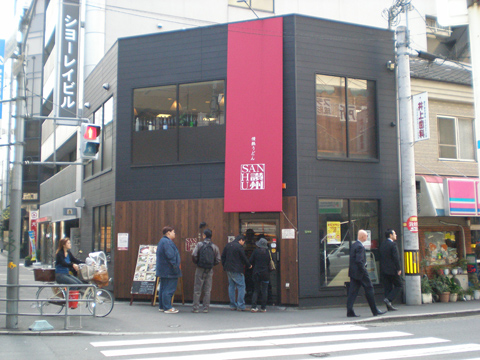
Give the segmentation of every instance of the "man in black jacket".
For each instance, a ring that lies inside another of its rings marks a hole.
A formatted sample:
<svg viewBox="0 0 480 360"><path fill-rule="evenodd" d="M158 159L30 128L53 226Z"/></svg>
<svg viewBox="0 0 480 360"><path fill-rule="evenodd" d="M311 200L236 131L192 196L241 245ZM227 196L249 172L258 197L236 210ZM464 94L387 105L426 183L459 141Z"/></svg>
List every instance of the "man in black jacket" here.
<svg viewBox="0 0 480 360"><path fill-rule="evenodd" d="M364 288L365 294L373 316L381 315L385 313L377 308L375 303L373 286L367 271L366 252L363 243L367 240L368 236L367 232L364 230L359 230L358 235L358 240L352 243L350 250L349 275L350 279L350 283L347 301L347 317L358 317L353 310L353 306L361 286Z"/></svg>
<svg viewBox="0 0 480 360"><path fill-rule="evenodd" d="M233 242L227 244L224 249L221 256L222 266L227 273L229 284L229 289L228 289L230 301L230 310L246 311L245 304L245 284L244 269L245 267L249 269L252 267L247 258L243 246L245 243L245 237L242 235L238 235ZM235 289L237 289L237 299L235 296Z"/></svg>
<svg viewBox="0 0 480 360"><path fill-rule="evenodd" d="M380 244L380 267L385 290L385 297L384 301L389 311L399 310L391 304L402 290L401 268L399 255L397 247L395 243L397 236L394 230L388 229L385 233L386 240Z"/></svg>

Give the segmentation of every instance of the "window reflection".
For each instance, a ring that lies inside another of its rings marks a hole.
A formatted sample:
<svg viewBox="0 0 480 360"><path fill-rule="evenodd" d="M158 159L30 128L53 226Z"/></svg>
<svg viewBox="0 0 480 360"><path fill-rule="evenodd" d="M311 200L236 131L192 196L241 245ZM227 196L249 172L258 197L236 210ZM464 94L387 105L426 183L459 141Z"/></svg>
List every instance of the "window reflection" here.
<svg viewBox="0 0 480 360"><path fill-rule="evenodd" d="M369 235L369 241L364 244L367 250L367 268L373 284L379 283L378 272L378 258L377 253L379 237L378 201L374 200L325 199L318 199L319 226L320 268L320 282L321 286L344 286L345 282L349 281L348 273L350 245L352 241L356 241L358 230L362 229L366 230Z"/></svg>

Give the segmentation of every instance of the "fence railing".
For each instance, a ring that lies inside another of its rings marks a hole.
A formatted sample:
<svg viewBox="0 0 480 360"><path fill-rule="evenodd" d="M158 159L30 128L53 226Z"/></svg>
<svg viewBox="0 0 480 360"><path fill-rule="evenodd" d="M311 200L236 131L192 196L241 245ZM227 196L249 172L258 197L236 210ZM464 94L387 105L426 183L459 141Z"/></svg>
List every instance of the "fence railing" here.
<svg viewBox="0 0 480 360"><path fill-rule="evenodd" d="M95 296L87 297L86 294L91 291L95 292L96 285L92 284L71 284L71 285L51 283L44 283L37 285L0 285L1 294L7 294L8 289L18 289L15 294L14 299L0 297L0 303L6 303L5 312L0 311L0 316L4 315L42 317L65 317L64 326L65 330L69 327L70 317L76 317L95 316L96 309ZM69 298L72 292L71 288L79 289L80 293L78 299L74 298ZM12 302L17 304L16 308L18 312L13 312L9 311L9 306ZM80 311L73 312L70 306L75 302L79 303L77 307ZM64 290L59 292L60 296L54 296L54 289L59 289ZM47 313L43 310L46 303L52 312ZM93 310L82 313L81 309L89 307ZM51 291L39 291L44 288L51 289ZM28 291L29 288L36 289L36 291ZM21 289L27 290L23 295ZM32 309L31 313L26 311Z"/></svg>

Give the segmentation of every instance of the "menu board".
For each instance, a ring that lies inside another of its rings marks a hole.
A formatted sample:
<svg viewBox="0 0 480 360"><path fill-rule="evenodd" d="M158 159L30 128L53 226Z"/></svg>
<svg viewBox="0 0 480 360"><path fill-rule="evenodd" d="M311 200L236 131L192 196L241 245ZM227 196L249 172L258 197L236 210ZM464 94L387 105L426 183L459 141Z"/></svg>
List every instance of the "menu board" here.
<svg viewBox="0 0 480 360"><path fill-rule="evenodd" d="M155 290L156 276L156 255L157 245L140 245L135 270L131 291L131 294L153 295Z"/></svg>

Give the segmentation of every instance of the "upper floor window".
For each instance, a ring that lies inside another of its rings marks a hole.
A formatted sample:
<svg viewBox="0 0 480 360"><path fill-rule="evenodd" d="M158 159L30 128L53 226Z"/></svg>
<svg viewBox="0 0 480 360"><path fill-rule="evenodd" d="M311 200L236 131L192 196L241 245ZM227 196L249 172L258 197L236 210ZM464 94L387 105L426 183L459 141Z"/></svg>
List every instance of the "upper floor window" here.
<svg viewBox="0 0 480 360"><path fill-rule="evenodd" d="M376 89L374 81L323 75L316 75L316 111L317 145L317 157L371 159L377 157L377 132L376 109Z"/></svg>
<svg viewBox="0 0 480 360"><path fill-rule="evenodd" d="M224 80L194 83L134 89L133 145L132 163L140 165L145 164L170 164L174 163L224 161L225 151L225 91Z"/></svg>
<svg viewBox="0 0 480 360"><path fill-rule="evenodd" d="M438 131L439 153L439 157L445 159L468 160L475 160L474 131L473 119L450 117L440 116L438 119Z"/></svg>
<svg viewBox="0 0 480 360"><path fill-rule="evenodd" d="M248 8L250 6L252 9L257 10L269 12L273 12L274 10L274 0L228 0L228 4L231 6L235 6Z"/></svg>
<svg viewBox="0 0 480 360"><path fill-rule="evenodd" d="M91 119L92 123L101 126L100 142L100 146L97 160L93 160L85 166L85 179L100 172L111 168L113 159L113 97L112 97L104 103L100 108L95 111Z"/></svg>

